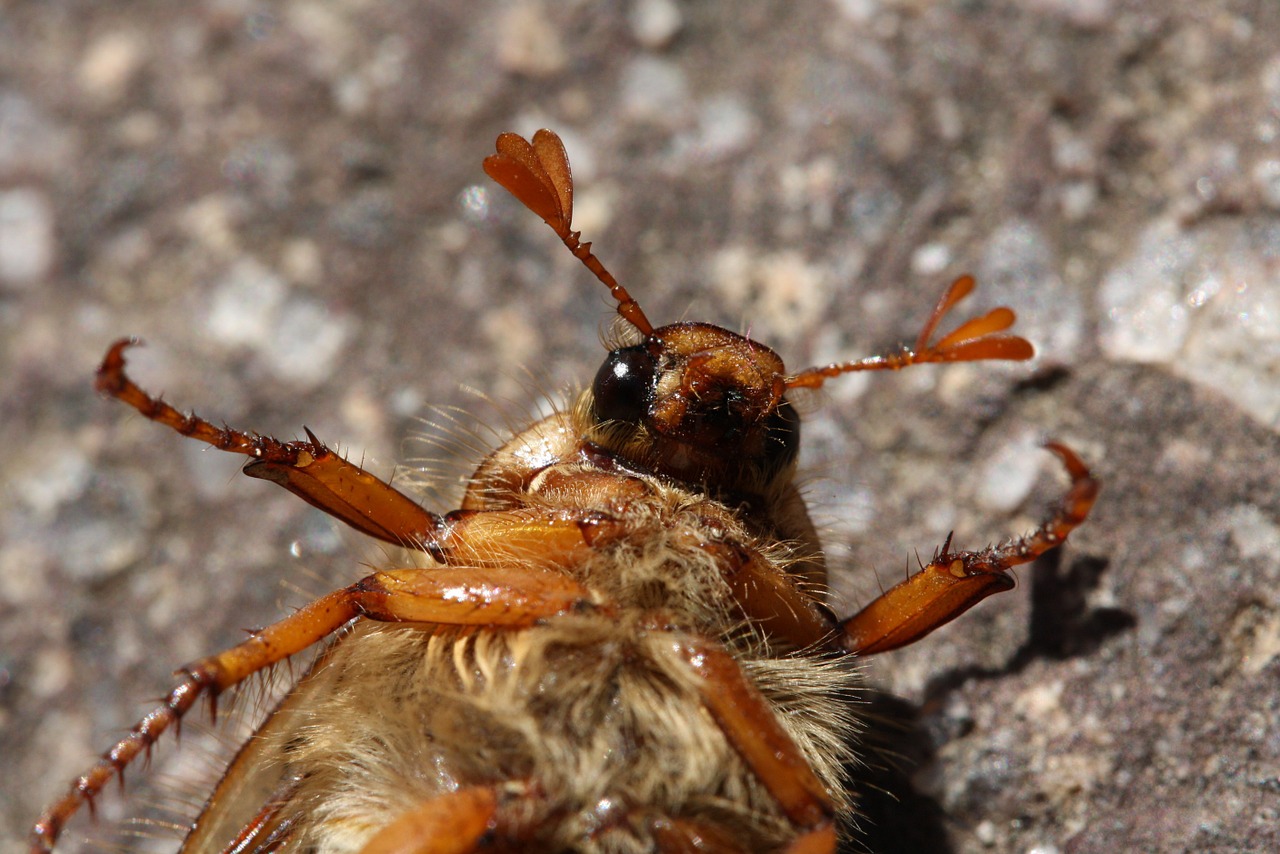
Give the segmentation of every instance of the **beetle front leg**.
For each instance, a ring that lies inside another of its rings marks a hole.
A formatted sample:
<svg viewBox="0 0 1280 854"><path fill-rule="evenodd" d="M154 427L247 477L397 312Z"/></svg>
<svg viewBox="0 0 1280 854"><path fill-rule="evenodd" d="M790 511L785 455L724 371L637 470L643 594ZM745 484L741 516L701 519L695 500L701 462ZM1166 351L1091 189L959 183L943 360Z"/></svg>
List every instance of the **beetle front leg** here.
<svg viewBox="0 0 1280 854"><path fill-rule="evenodd" d="M245 474L277 483L313 506L364 533L402 547L422 549L437 547L442 518L421 508L415 501L326 447L308 430L308 441L282 442L272 437L218 426L192 413L185 414L138 386L126 373L124 350L140 342L125 338L112 344L97 372L96 388L136 409L140 414L185 436L208 443L218 449L251 457L244 469Z"/></svg>
<svg viewBox="0 0 1280 854"><path fill-rule="evenodd" d="M1012 589L1016 584L1007 571L1015 565L1027 563L1063 543L1071 531L1086 519L1101 486L1078 456L1064 445L1052 441L1044 446L1060 458L1073 483L1048 520L1029 534L1000 546L978 551L949 552L950 538L924 569L889 590L842 624L844 649L860 654L872 654L891 650L910 644L949 622L990 595Z"/></svg>

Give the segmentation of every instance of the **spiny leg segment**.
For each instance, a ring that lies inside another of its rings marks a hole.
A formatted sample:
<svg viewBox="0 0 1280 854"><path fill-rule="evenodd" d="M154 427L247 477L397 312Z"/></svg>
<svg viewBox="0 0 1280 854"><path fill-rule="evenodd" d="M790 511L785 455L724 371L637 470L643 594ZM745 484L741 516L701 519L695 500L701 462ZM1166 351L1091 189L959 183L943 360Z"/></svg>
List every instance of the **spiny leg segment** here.
<svg viewBox="0 0 1280 854"><path fill-rule="evenodd" d="M577 518L547 511L454 511L440 515L421 508L415 501L326 447L308 430L308 441L283 442L272 437L218 426L194 414L185 414L139 387L126 373L124 351L137 342L128 338L111 345L97 374L97 389L126 403L147 418L219 449L253 458L244 468L245 474L275 482L313 506L364 533L399 546L425 551L445 565L499 565L509 558L537 554L542 565L568 565L613 528L606 520Z"/></svg>
<svg viewBox="0 0 1280 854"><path fill-rule="evenodd" d="M521 568L493 569L464 567L433 570L405 569L374 573L357 583L324 596L233 647L181 669L179 681L158 708L140 721L127 736L106 752L90 770L74 782L66 795L47 809L30 833L31 854L49 853L64 826L83 804L91 804L113 777L122 780L125 768L150 749L167 729L176 727L202 694L208 697L215 717L217 695L255 673L295 655L360 616L387 622L413 622L443 625L524 628L550 616L595 605L588 590L561 573Z"/></svg>
<svg viewBox="0 0 1280 854"><path fill-rule="evenodd" d="M908 645L955 618L986 597L1014 588L1014 581L1006 570L1031 561L1063 543L1071 531L1084 521L1096 500L1100 485L1079 457L1068 446L1052 441L1044 446L1060 458L1073 484L1044 523L1031 532L1004 544L978 551L950 552L950 538L924 569L889 590L842 624L844 649L860 654L879 653Z"/></svg>
<svg viewBox="0 0 1280 854"><path fill-rule="evenodd" d="M308 441L283 442L271 437L218 426L194 414L186 414L140 388L125 372L125 349L140 343L137 339L123 339L112 344L97 372L96 389L135 408L144 417L224 451L245 455L252 459L244 468L245 475L274 481L312 505L371 536L404 547L427 548L436 541L444 520L420 507L416 502L324 446L308 429Z"/></svg>

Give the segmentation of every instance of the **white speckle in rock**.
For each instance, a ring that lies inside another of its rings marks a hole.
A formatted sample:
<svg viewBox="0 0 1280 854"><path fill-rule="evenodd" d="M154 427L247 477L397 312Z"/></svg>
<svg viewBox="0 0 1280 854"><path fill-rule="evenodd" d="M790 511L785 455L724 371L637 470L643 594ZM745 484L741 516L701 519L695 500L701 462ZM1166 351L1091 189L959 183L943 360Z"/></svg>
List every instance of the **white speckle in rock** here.
<svg viewBox="0 0 1280 854"><path fill-rule="evenodd" d="M0 193L0 284L23 287L36 283L50 271L55 255L54 213L52 206L44 194L32 188L17 188Z"/></svg>
<svg viewBox="0 0 1280 854"><path fill-rule="evenodd" d="M1280 210L1280 160L1274 159L1259 161L1252 171L1252 176L1261 199L1267 206L1275 210Z"/></svg>
<svg viewBox="0 0 1280 854"><path fill-rule="evenodd" d="M0 603L10 609L25 608L43 600L47 602L53 595L51 588L53 580L43 571L48 562L48 549L33 536L24 541L15 536L12 528L23 525L12 512L0 525L0 584Z"/></svg>
<svg viewBox="0 0 1280 854"><path fill-rule="evenodd" d="M982 845L989 847L994 846L998 840L998 838L995 824L989 820L984 820L979 823L975 829L975 836Z"/></svg>
<svg viewBox="0 0 1280 854"><path fill-rule="evenodd" d="M665 47L673 40L683 25L683 16L678 6L671 0L634 0L628 17L628 21L633 37L645 49L656 50Z"/></svg>
<svg viewBox="0 0 1280 854"><path fill-rule="evenodd" d="M953 254L950 247L943 243L933 242L919 246L912 254L910 264L912 272L918 275L931 277L941 273L953 261Z"/></svg>
<svg viewBox="0 0 1280 854"><path fill-rule="evenodd" d="M19 469L13 476L12 489L24 504L37 514L42 516L53 513L60 506L81 496L89 482L92 472L89 460L81 449L72 444L40 442L25 449Z"/></svg>
<svg viewBox="0 0 1280 854"><path fill-rule="evenodd" d="M834 0L835 9L845 18L857 24L864 24L870 22L880 8L880 3L875 0Z"/></svg>
<svg viewBox="0 0 1280 854"><path fill-rule="evenodd" d="M71 682L75 669L70 655L64 650L50 646L38 653L30 668L31 676L24 687L35 697L48 701L58 696Z"/></svg>
<svg viewBox="0 0 1280 854"><path fill-rule="evenodd" d="M280 322L280 310L287 296L287 287L282 279L272 271L254 259L246 258L237 261L213 286L211 306L204 326L211 336L223 345L259 347L267 340L277 335Z"/></svg>
<svg viewBox="0 0 1280 854"><path fill-rule="evenodd" d="M151 528L157 517L148 482L144 477L123 472L113 472L110 477L94 477L89 486L76 500L61 506L51 527L50 549L65 576L78 583L102 580L117 574L139 560L146 550Z"/></svg>
<svg viewBox="0 0 1280 854"><path fill-rule="evenodd" d="M305 43L306 48L298 53L299 57L311 71L322 79L331 80L343 70L349 68L359 37L344 5L320 2L295 2L280 5L285 10L281 22L272 27L285 29Z"/></svg>
<svg viewBox="0 0 1280 854"><path fill-rule="evenodd" d="M652 57L641 56L633 60L622 69L619 100L623 112L634 120L654 121L669 127L681 121L690 108L688 86L684 73L676 63Z"/></svg>
<svg viewBox="0 0 1280 854"><path fill-rule="evenodd" d="M506 71L531 77L547 77L562 71L568 62L560 34L543 4L538 2L518 2L507 9L500 23L497 50L497 63Z"/></svg>
<svg viewBox="0 0 1280 854"><path fill-rule="evenodd" d="M1032 846L1027 850L1027 854L1060 854L1060 850L1057 846L1050 844L1037 844Z"/></svg>
<svg viewBox="0 0 1280 854"><path fill-rule="evenodd" d="M1062 705L1062 698L1064 683L1058 679L1047 683L1033 685L1022 691L1015 697L1011 710L1016 714L1036 723L1038 727L1047 734L1056 734L1065 732L1069 727L1071 722Z"/></svg>
<svg viewBox="0 0 1280 854"><path fill-rule="evenodd" d="M607 228L614 217L617 193L614 185L597 183L580 193L575 193L574 208L574 227L586 234L600 234Z"/></svg>
<svg viewBox="0 0 1280 854"><path fill-rule="evenodd" d="M1036 343L1037 351L1041 358L1069 363L1078 357L1079 346L1084 336L1085 313L1082 299L1078 291L1068 286L1058 272L1059 265L1052 252L1048 238L1041 229L1028 220L1010 219L997 228L988 240L977 268L978 287L976 299L984 306L1004 305L1017 307L1020 333Z"/></svg>
<svg viewBox="0 0 1280 854"><path fill-rule="evenodd" d="M184 232L207 249L221 257L225 257L235 253L239 244L236 230L238 214L237 207L226 193L214 193L194 201L179 213L179 225Z"/></svg>
<svg viewBox="0 0 1280 854"><path fill-rule="evenodd" d="M0 91L0 173L51 171L62 166L72 149L67 134L58 127L30 100L12 91Z"/></svg>
<svg viewBox="0 0 1280 854"><path fill-rule="evenodd" d="M291 282L308 286L318 284L322 278L323 266L320 249L314 241L304 238L296 238L286 242L281 249L280 262L281 269Z"/></svg>
<svg viewBox="0 0 1280 854"><path fill-rule="evenodd" d="M1237 629L1233 632L1240 658L1240 669L1245 675L1254 676L1264 671L1280 654L1280 615L1273 612L1264 612L1258 616L1255 623L1246 616L1254 609L1245 609L1236 619Z"/></svg>
<svg viewBox="0 0 1280 854"><path fill-rule="evenodd" d="M958 143L965 132L964 116L956 100L949 96L939 96L933 99L932 108L932 113L939 137L949 143Z"/></svg>
<svg viewBox="0 0 1280 854"><path fill-rule="evenodd" d="M1175 436L1167 441L1161 451L1156 467L1155 474L1168 475L1186 479L1194 477L1212 464L1214 449L1210 446Z"/></svg>
<svg viewBox="0 0 1280 854"><path fill-rule="evenodd" d="M1262 64L1259 79L1262 89L1271 99L1273 108L1280 105L1280 54L1277 54Z"/></svg>
<svg viewBox="0 0 1280 854"><path fill-rule="evenodd" d="M831 289L825 286L826 271L820 266L809 263L799 252L785 251L757 256L745 247L731 246L719 251L712 261L712 283L727 303L743 306L744 315L757 319L758 324L752 331L753 337L772 340L791 341L813 328L830 303Z"/></svg>
<svg viewBox="0 0 1280 854"><path fill-rule="evenodd" d="M702 103L698 110L696 127L690 134L683 134L673 143L676 157L687 157L700 162L712 162L720 160L748 148L757 131L758 124L753 114L744 102L733 96L710 97Z"/></svg>
<svg viewBox="0 0 1280 854"><path fill-rule="evenodd" d="M1033 431L1026 431L1005 442L982 466L980 484L976 497L983 506L993 511L1007 513L1016 510L1029 496L1046 461L1046 455L1039 447Z"/></svg>
<svg viewBox="0 0 1280 854"><path fill-rule="evenodd" d="M1090 180L1066 181L1060 188L1058 196L1059 207L1065 217L1072 222L1077 222L1083 219L1093 211L1098 201L1098 192L1096 184Z"/></svg>
<svg viewBox="0 0 1280 854"><path fill-rule="evenodd" d="M124 94L144 61L144 41L133 33L117 31L101 36L87 47L78 69L78 79L82 89L93 98L107 104L115 102Z"/></svg>
<svg viewBox="0 0 1280 854"><path fill-rule="evenodd" d="M1280 425L1280 288L1275 287L1275 258L1280 251L1280 224L1267 218L1240 229L1224 230L1207 224L1185 234L1173 232L1171 225L1153 226L1142 236L1134 253L1104 277L1098 298L1101 312L1100 345L1109 356L1131 361L1164 363L1177 374L1219 394L1223 394L1252 417L1273 428Z"/></svg>
<svg viewBox="0 0 1280 854"><path fill-rule="evenodd" d="M1027 8L1032 12L1060 18L1080 28L1096 29L1106 25L1114 18L1114 13L1112 0L1027 0Z"/></svg>
<svg viewBox="0 0 1280 854"><path fill-rule="evenodd" d="M399 418L417 417L421 415L426 404L422 393L414 387L402 387L393 392L389 399L389 407L390 413Z"/></svg>
<svg viewBox="0 0 1280 854"><path fill-rule="evenodd" d="M336 105L341 112L349 116L357 116L369 109L372 99L369 85L365 79L359 75L354 73L341 75L332 85L332 96Z"/></svg>
<svg viewBox="0 0 1280 854"><path fill-rule="evenodd" d="M510 305L497 308L483 317L479 331L489 346L499 354L497 364L528 364L545 345L537 327L529 323L526 312L518 306Z"/></svg>
<svg viewBox="0 0 1280 854"><path fill-rule="evenodd" d="M364 69L366 77L381 91L400 84L404 79L413 56L411 46L402 35L394 34L383 39L379 42L371 60Z"/></svg>
<svg viewBox="0 0 1280 854"><path fill-rule="evenodd" d="M1179 353L1186 339L1190 324L1180 279L1192 257L1192 247L1187 238L1171 233L1168 224L1160 223L1148 229L1139 240L1135 253L1104 277L1098 293L1098 306L1102 318L1099 335L1100 346L1111 358L1139 362L1169 362Z"/></svg>
<svg viewBox="0 0 1280 854"><path fill-rule="evenodd" d="M1238 504L1227 510L1222 521L1229 532L1233 543L1242 557L1247 559L1273 556L1280 553L1280 526L1277 521L1266 516L1258 506L1251 504Z"/></svg>
<svg viewBox="0 0 1280 854"><path fill-rule="evenodd" d="M317 301L307 298L295 298L288 301L280 311L278 324L261 348L261 353L272 373L284 380L304 388L314 387L329 377L353 332L353 324L349 316L332 313Z"/></svg>

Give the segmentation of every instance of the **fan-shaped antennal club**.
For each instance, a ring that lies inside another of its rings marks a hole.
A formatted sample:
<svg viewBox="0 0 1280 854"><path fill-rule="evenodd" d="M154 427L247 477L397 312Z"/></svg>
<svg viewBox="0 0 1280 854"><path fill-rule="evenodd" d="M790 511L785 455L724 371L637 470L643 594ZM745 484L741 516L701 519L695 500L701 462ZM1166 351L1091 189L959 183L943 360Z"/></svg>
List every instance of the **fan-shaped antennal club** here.
<svg viewBox="0 0 1280 854"><path fill-rule="evenodd" d="M496 153L486 158L482 164L485 172L549 225L574 255L606 286L617 303L617 313L647 337L655 331L638 304L591 251L591 244L580 242L580 232L572 231L573 183L569 162L561 138L551 130L543 129L536 132L531 143L515 133L503 133L496 140Z"/></svg>
<svg viewBox="0 0 1280 854"><path fill-rule="evenodd" d="M827 380L842 374L872 370L898 370L915 364L991 360L1028 360L1034 355L1034 346L1021 336L1001 334L1015 324L1016 314L1007 307L998 307L984 315L964 322L933 345L929 343L942 319L975 288L973 276L965 275L956 279L943 294L923 326L913 348L867 358L806 369L786 379L786 388L818 388Z"/></svg>

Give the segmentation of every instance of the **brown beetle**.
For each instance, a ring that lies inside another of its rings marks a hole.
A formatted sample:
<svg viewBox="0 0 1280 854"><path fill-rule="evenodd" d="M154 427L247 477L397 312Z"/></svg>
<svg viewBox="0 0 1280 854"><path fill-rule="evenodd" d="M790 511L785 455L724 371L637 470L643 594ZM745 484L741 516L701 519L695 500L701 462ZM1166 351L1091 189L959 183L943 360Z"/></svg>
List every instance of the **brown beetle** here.
<svg viewBox="0 0 1280 854"><path fill-rule="evenodd" d="M97 388L184 435L251 458L244 473L271 480L363 533L422 554L425 567L385 569L314 601L236 646L187 666L167 698L49 808L31 832L31 851L50 851L67 821L194 706L324 639L330 644L236 756L190 832L182 851L446 854L477 851L690 852L753 851L830 852L853 811L841 775L853 725L846 702L858 679L845 660L908 645L1014 581L1007 571L1059 545L1088 514L1099 486L1071 449L1049 442L1070 476L1071 487L1040 528L998 547L953 553L948 540L926 567L847 620L834 619L823 602L826 571L817 538L793 481L801 423L786 394L849 372L898 369L921 363L1030 358L1032 345L1008 332L1015 314L1000 307L933 341L939 323L975 286L968 276L953 282L932 312L912 349L789 374L772 349L703 322L655 326L571 229L573 182L561 139L544 129L530 141L503 133L484 170L550 225L570 250L608 287L633 335L610 352L590 388L569 408L531 425L488 456L471 478L460 508L440 516L331 451L313 436L295 443L221 427L173 408L139 388L125 373L126 340L111 347L99 371Z"/></svg>

